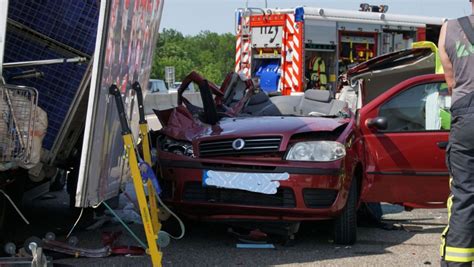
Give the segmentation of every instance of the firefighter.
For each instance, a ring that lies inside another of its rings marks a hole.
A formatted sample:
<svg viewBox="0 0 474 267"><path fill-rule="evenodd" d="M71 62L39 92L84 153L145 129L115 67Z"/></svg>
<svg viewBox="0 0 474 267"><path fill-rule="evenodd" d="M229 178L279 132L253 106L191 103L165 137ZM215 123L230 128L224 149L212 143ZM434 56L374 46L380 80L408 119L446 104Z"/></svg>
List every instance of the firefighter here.
<svg viewBox="0 0 474 267"><path fill-rule="evenodd" d="M449 91L452 95L451 116L452 116L450 137L446 155L448 168L451 176L450 183L451 195L448 201L448 213L449 223L442 235L441 256L441 266L471 266L474 259L474 128L474 31L472 23L474 23L474 15L455 20L451 20L444 24L441 31L439 42L440 56L444 69ZM474 4L471 3L472 7L474 12Z"/></svg>
<svg viewBox="0 0 474 267"><path fill-rule="evenodd" d="M323 58L317 55L316 55L310 60L309 64L310 78L310 84L311 84L316 88L320 89L321 90L326 90L327 88L327 79L326 66L325 62Z"/></svg>

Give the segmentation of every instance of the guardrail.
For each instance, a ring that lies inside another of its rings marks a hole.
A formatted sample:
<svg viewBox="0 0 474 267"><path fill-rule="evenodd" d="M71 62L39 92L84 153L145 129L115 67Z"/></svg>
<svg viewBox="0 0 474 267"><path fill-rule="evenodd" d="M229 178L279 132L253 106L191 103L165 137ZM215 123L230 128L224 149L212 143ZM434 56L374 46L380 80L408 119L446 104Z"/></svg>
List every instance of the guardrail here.
<svg viewBox="0 0 474 267"><path fill-rule="evenodd" d="M148 115L153 114L153 109L164 110L173 108L177 106L177 92L165 93L150 93L148 92L145 97L144 105L145 107L145 114ZM194 105L201 107L203 106L201 98L199 92L185 92L183 95Z"/></svg>

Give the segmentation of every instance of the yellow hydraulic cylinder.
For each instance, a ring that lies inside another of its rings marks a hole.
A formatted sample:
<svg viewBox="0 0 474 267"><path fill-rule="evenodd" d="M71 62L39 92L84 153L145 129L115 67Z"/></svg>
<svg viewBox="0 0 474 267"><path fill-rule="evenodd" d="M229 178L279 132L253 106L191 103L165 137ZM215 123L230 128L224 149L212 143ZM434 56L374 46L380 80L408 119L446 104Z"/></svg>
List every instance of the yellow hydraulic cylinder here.
<svg viewBox="0 0 474 267"><path fill-rule="evenodd" d="M123 102L120 91L116 85L112 85L109 89L109 93L114 96L122 130L122 136L125 147L132 178L137 197L140 213L144 227L148 245L147 253L151 256L152 266L162 266L162 255L157 244L159 225L158 219L155 227L152 221L152 216L149 209L139 165L138 156L136 152L133 138L125 113ZM148 127L141 126L140 131L144 140L144 153L149 161L146 163L151 164L151 156L148 135ZM146 124L146 120L144 120L143 98L141 92L140 84L136 83L132 86L135 90L139 89L139 98L140 124ZM151 208L156 207L155 196L155 191L149 179L147 183L150 197L151 201L153 198L153 204L150 204ZM156 216L159 216L156 211Z"/></svg>
<svg viewBox="0 0 474 267"><path fill-rule="evenodd" d="M159 222L159 211L156 200L155 192L156 192L151 180L147 180L147 186L149 197L151 216L154 231L157 235L160 230L161 226ZM140 123L140 132L142 143L142 150L144 159L146 163L150 166L152 166L152 162L150 148L150 144L148 136L148 125L145 120L145 123Z"/></svg>

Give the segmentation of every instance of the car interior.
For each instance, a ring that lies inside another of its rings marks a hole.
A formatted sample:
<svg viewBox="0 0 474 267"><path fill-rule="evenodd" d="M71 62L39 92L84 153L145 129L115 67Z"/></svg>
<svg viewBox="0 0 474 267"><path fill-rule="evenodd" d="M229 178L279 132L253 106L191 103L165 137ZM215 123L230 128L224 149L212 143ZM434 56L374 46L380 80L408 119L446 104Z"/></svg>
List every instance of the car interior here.
<svg viewBox="0 0 474 267"><path fill-rule="evenodd" d="M395 132L408 131L421 131L444 130L448 130L450 126L450 118L449 111L451 99L447 91L447 87L445 83L429 83L416 86L405 91L399 94L380 107L380 111L379 115L388 118L388 127L387 131Z"/></svg>
<svg viewBox="0 0 474 267"><path fill-rule="evenodd" d="M336 117L347 107L347 102L335 99L331 96L330 92L326 90L319 90L309 89L303 95L281 96L275 96L271 97L263 91L259 90L250 98L241 111L240 116L313 116ZM247 88L244 81L239 78L237 74L231 74L230 82L225 82L223 90L224 94L223 102L227 107L231 107L239 102L245 96Z"/></svg>

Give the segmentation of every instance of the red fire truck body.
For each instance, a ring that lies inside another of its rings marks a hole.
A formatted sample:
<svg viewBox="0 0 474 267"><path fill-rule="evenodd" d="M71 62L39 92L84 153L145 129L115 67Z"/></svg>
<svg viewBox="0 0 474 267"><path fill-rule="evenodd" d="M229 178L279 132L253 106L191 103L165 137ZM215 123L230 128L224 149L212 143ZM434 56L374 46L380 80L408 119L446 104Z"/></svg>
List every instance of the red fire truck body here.
<svg viewBox="0 0 474 267"><path fill-rule="evenodd" d="M236 11L236 26L237 38L235 71L241 72L248 77L258 77L264 90L269 92L278 91L285 95L302 92L307 88L319 88L323 83L326 89L334 88L337 76L352 66L380 55L409 48L413 42L426 41L437 41L440 28L446 19L440 18L399 15L383 13L328 9L308 7L298 7L293 9L256 9L252 8L240 9Z"/></svg>

